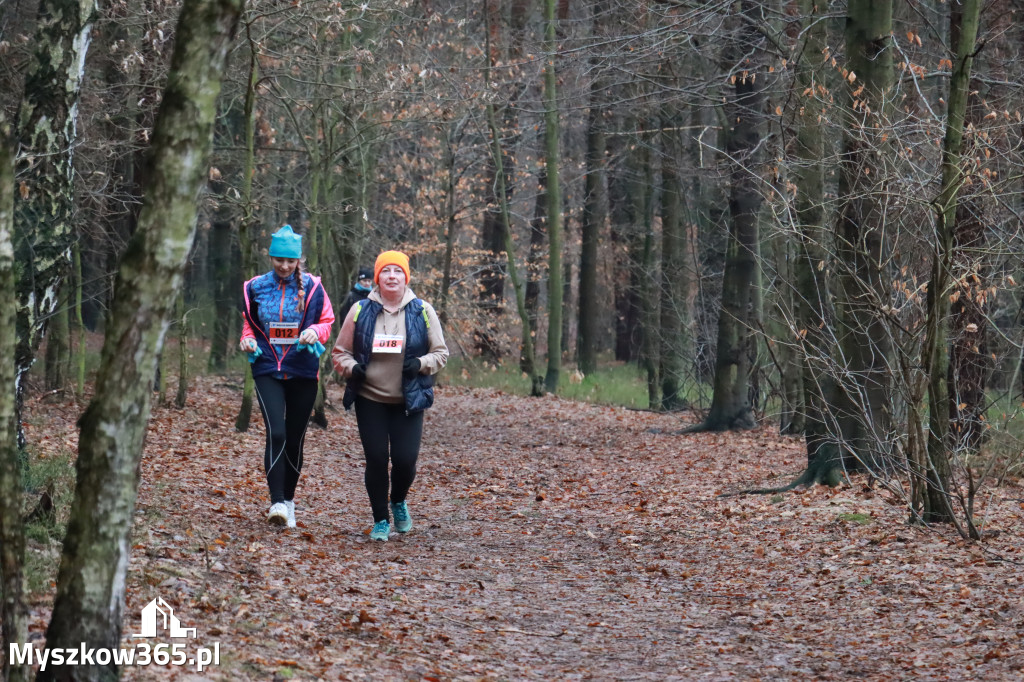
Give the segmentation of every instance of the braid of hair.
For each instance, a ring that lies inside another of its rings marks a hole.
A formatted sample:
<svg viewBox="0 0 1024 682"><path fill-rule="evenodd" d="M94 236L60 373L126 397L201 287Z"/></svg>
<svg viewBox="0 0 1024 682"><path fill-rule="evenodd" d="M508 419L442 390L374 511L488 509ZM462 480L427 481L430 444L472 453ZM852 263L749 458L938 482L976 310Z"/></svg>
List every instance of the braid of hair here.
<svg viewBox="0 0 1024 682"><path fill-rule="evenodd" d="M300 312L304 312L305 306L305 299L306 291L305 293L302 262L301 258L296 265L296 272L298 292L298 297L297 310Z"/></svg>

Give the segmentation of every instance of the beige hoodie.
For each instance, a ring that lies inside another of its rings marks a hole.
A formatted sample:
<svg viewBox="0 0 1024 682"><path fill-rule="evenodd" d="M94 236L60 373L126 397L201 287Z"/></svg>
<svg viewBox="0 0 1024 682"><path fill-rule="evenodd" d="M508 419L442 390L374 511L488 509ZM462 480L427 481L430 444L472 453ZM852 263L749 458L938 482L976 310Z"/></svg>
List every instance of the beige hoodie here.
<svg viewBox="0 0 1024 682"><path fill-rule="evenodd" d="M359 395L381 403L401 404L405 401L402 392L402 366L404 354L375 353L367 366L367 376L359 390ZM437 374L445 365L449 355L439 320L435 311L429 303L422 301L429 321L428 336L428 353L420 357L422 374ZM335 369L345 377L350 376L352 368L358 364L353 354L354 324L353 318L359 306L353 305L343 322L335 347L332 352L332 359ZM392 334L406 336L405 319L405 307L417 296L407 287L399 310L390 310L385 306L376 319L374 334ZM367 298L384 305L376 286Z"/></svg>

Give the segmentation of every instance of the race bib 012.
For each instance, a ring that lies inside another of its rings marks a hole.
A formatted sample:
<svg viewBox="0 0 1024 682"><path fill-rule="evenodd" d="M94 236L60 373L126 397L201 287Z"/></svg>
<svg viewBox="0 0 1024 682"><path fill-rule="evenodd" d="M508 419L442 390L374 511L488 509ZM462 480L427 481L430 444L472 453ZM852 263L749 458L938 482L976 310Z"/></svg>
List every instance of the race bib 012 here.
<svg viewBox="0 0 1024 682"><path fill-rule="evenodd" d="M270 342L277 345L292 345L298 343L299 333L299 323L273 322L269 322Z"/></svg>

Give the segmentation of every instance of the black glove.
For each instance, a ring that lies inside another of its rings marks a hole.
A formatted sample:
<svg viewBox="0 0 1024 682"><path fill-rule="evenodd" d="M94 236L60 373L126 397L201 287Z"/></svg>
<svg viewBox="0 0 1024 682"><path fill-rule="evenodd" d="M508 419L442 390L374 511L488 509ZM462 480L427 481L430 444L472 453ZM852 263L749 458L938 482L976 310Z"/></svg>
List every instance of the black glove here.
<svg viewBox="0 0 1024 682"><path fill-rule="evenodd" d="M403 362L403 375L408 378L412 378L419 374L422 364L419 358L414 358L406 357Z"/></svg>
<svg viewBox="0 0 1024 682"><path fill-rule="evenodd" d="M350 378L360 381L364 380L366 378L367 368L366 364L360 363L353 366L351 371Z"/></svg>

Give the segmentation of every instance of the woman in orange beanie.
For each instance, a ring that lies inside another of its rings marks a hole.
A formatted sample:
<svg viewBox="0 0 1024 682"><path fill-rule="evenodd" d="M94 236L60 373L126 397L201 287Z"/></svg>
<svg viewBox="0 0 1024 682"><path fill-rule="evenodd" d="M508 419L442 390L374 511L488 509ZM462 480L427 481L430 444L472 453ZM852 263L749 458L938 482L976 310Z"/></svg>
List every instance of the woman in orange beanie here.
<svg viewBox="0 0 1024 682"><path fill-rule="evenodd" d="M332 357L336 371L349 378L343 404L348 410L354 403L360 436L366 461L365 482L374 518L370 536L373 540L388 541L392 516L396 532L409 532L413 525L406 498L415 476L421 440L424 410L433 405L433 376L445 366L449 354L437 315L430 304L416 297L408 285L411 275L408 255L398 251L385 251L377 257L374 267L374 288L366 299L353 305L344 320Z"/></svg>

